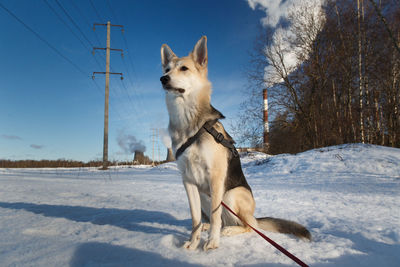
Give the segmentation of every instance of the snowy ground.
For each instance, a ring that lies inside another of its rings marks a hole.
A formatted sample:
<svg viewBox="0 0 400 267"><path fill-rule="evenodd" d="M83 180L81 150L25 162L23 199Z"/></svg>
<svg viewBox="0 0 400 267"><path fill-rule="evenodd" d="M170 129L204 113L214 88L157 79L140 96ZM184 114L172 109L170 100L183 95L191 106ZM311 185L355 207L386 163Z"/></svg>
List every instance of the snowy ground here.
<svg viewBox="0 0 400 267"><path fill-rule="evenodd" d="M179 248L189 236L191 224L186 196L175 163L154 167L117 168L104 172L92 169L0 169L0 266L262 266L297 266L293 262L254 233L221 238L220 249L205 252L201 250L189 251ZM313 236L313 243L305 242L286 235L264 232L271 238L311 266L400 266L400 149L356 144L318 149L295 155L280 155L272 157L261 154L253 154L242 157L242 164L257 203L256 216L274 216L298 221L309 228ZM208 234L203 232L203 243Z"/></svg>

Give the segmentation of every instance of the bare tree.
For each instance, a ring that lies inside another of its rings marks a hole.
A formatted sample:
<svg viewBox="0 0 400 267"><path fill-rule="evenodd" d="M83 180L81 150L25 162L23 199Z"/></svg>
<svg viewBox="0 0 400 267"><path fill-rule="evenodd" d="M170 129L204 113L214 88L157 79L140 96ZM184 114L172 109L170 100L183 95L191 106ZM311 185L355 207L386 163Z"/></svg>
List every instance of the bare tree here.
<svg viewBox="0 0 400 267"><path fill-rule="evenodd" d="M290 11L288 18L290 24L289 28L274 30L269 28L257 43L252 62L248 74L251 90L247 91L248 97L241 109L243 115L239 129L246 133L243 138L253 144L260 143L262 135L262 88L268 87L273 120L270 133L271 153L294 152L317 147L354 142L363 142L400 147L400 55L383 23L376 23L379 17L373 6L369 2L361 0L328 0L322 8L301 2ZM393 0L381 0L381 6L390 31L400 42L400 6Z"/></svg>

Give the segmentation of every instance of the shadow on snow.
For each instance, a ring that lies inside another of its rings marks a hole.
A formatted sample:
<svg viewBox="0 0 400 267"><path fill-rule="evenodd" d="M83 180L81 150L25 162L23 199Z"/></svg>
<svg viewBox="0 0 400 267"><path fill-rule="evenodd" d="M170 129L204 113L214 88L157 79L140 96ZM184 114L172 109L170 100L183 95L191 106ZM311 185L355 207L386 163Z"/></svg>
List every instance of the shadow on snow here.
<svg viewBox="0 0 400 267"><path fill-rule="evenodd" d="M174 227L163 227L163 225L182 227L189 230L191 226L191 219L178 220L168 213L158 211L138 210L126 210L110 208L98 208L75 206L38 204L19 202L14 203L0 202L0 208L4 208L18 210L23 210L48 217L59 218L64 218L72 221L81 222L88 222L98 225L109 225L116 226L131 231L155 234L162 234L166 235L171 234L181 236L188 233L174 229ZM190 266L187 262L184 263L176 260L163 258L161 255L155 253L103 243L95 242L88 242L78 246L71 261L71 266L105 266L143 266L147 265L156 266ZM379 265L380 262L385 262L390 266L396 266L400 260L398 240L394 237L391 238L395 244L388 244L370 239L358 233L345 233L338 231L330 231L328 234L348 239L353 242L353 248L363 253L361 254L348 254L314 263L313 266L361 266L365 265L372 266ZM285 266L280 263L272 266ZM258 264L247 266L262 266ZM321 227L316 223L315 228ZM152 223L161 225L148 225Z"/></svg>
<svg viewBox="0 0 400 267"><path fill-rule="evenodd" d="M77 247L73 256L70 262L70 267L87 266L202 266L187 263L172 259L163 258L161 255L154 253L126 247L104 243L94 242L82 243Z"/></svg>
<svg viewBox="0 0 400 267"><path fill-rule="evenodd" d="M48 217L63 218L78 222L89 222L98 225L110 225L119 227L131 231L141 232L153 234L176 234L180 235L185 234L180 231L159 226L144 225L144 223L152 223L184 227L188 229L191 227L191 219L182 220L178 220L170 214L164 212L143 210L137 209L131 210L127 210L111 208L98 208L78 206L54 205L18 202L14 203L0 202L0 207L10 209L19 210L23 210Z"/></svg>

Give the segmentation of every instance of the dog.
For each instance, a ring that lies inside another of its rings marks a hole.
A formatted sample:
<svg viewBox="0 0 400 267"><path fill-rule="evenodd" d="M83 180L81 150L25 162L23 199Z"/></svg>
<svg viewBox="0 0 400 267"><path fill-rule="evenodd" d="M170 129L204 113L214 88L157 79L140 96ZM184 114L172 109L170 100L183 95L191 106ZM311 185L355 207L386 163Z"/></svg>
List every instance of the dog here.
<svg viewBox="0 0 400 267"><path fill-rule="evenodd" d="M192 250L196 249L200 243L202 230L209 230L209 236L203 247L204 250L219 248L220 236L229 236L252 231L242 220L253 226L269 231L292 234L298 237L311 240L310 232L303 226L295 222L273 218L262 218L256 219L254 216L255 204L251 189L243 174L239 157L233 146L234 142L232 138L225 130L220 120L225 117L211 105L211 84L207 77L208 71L208 60L207 37L203 36L196 44L192 52L186 57L178 58L167 44L163 44L161 48L161 59L163 75L160 79L165 92L166 104L169 115L169 131L172 141L172 146L183 181L183 184L187 194L192 220L192 230L190 238L182 247ZM221 206L221 200L239 216L241 220L231 214ZM213 136L205 127L208 124L216 134Z"/></svg>

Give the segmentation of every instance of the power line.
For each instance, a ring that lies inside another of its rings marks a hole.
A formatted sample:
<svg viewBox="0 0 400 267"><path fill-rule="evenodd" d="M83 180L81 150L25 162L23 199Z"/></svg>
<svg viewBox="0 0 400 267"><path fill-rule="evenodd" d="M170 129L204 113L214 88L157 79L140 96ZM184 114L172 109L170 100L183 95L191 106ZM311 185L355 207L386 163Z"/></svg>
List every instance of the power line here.
<svg viewBox="0 0 400 267"><path fill-rule="evenodd" d="M109 0L107 0L106 3L111 13L113 18L114 18L117 23L120 21L117 16L112 7ZM130 55L130 54L128 51L128 47L127 42L123 31L122 34L122 35L125 46L126 54L128 54L128 58L131 60L129 61L132 62ZM132 88L133 86L133 84L130 78L131 75L130 74L129 69L125 62L125 60L123 57L123 62L126 69L128 73L128 79L131 84ZM133 72L134 71L133 64L131 62L132 67Z"/></svg>
<svg viewBox="0 0 400 267"><path fill-rule="evenodd" d="M135 106L128 92L129 91L126 86L123 80L121 79L120 78L121 84L122 84L124 88L127 93L129 102L131 103L130 107L132 107L133 111L134 112L138 111L134 108ZM113 91L115 90L110 90L110 92L114 97L118 97L118 95ZM111 72L116 73L111 65L110 68ZM122 50L120 49L115 49L117 50L122 52ZM129 111L127 108L126 111ZM121 88L120 91L122 91ZM129 76L128 77L129 79ZM122 121L122 118L121 119Z"/></svg>
<svg viewBox="0 0 400 267"><path fill-rule="evenodd" d="M70 21L78 30L85 39L90 45L93 45L91 41L88 38L83 32L80 26L76 23L72 17L68 12L61 4L58 0L55 0L57 4L64 13L68 18ZM74 36L78 38L81 42L84 47L86 47L93 56L97 64L100 68L102 68L101 64L95 56L93 52L93 54L90 52L92 52L81 40L75 33ZM66 22L59 17L61 16L58 16L71 31L72 32L74 33L70 27L65 23ZM113 110L117 113L121 120L122 120L122 118L120 114L118 113L116 109L113 108ZM79 8L72 2L73 6L80 12ZM104 60L104 56L102 54L98 54L103 58ZM99 45L100 43L100 42L96 35ZM97 87L99 86L97 85L99 84L95 83ZM46 0L44 0L47 4L48 4ZM54 9L51 10L56 13L54 10ZM112 89L111 92L113 92ZM113 72L112 68L111 69Z"/></svg>
<svg viewBox="0 0 400 267"><path fill-rule="evenodd" d="M134 75L131 75L131 73L128 66L125 61L125 59L123 56L123 63L125 67L127 74L128 80L132 88L134 94L140 105L142 105L142 99L140 95L136 90L131 78L131 76L133 77ZM129 61L133 74L135 71L133 61L130 54L129 49L128 43L126 38L124 32L122 34L123 40L125 47L126 54L128 55L128 63ZM107 0L106 3L112 15L116 21L116 22L120 21L113 9L111 4L109 0ZM129 95L129 91L127 90L128 95Z"/></svg>
<svg viewBox="0 0 400 267"><path fill-rule="evenodd" d="M47 0L43 0L46 4L51 10L58 18L69 30L80 42L89 52L90 54L91 52L91 50L82 40L72 29L68 24L58 13L48 2ZM101 65L100 63L94 55L93 56L93 57L99 67L101 67Z"/></svg>
<svg viewBox="0 0 400 267"><path fill-rule="evenodd" d="M121 121L123 120L121 114L115 109L113 105L110 105L110 106L113 111L114 112L115 112ZM99 85L96 80L92 80L94 83L100 94L103 95L101 87Z"/></svg>
<svg viewBox="0 0 400 267"><path fill-rule="evenodd" d="M43 42L56 53L65 60L69 63L80 72L86 76L87 76L87 73L84 71L67 57L64 55L56 48L52 45L38 33L29 26L18 17L11 11L7 8L1 3L0 2L0 7L4 9L4 10L21 24L32 33L39 39Z"/></svg>
<svg viewBox="0 0 400 267"><path fill-rule="evenodd" d="M117 18L109 1L110 0L107 0L106 3L108 6L114 18L114 19L118 25L119 23L120 25L119 20L117 20Z"/></svg>
<svg viewBox="0 0 400 267"><path fill-rule="evenodd" d="M92 48L93 47L93 43L90 41L86 35L82 30L80 26L76 23L72 17L73 16L70 16L68 12L61 4L58 0L55 0L56 3L63 12L67 17L70 21L80 33L89 44ZM94 58L97 64L101 67L101 65L98 61L96 57L93 55ZM104 59L101 55L100 56ZM89 50L90 52L90 49Z"/></svg>
<svg viewBox="0 0 400 267"><path fill-rule="evenodd" d="M131 76L132 76L130 72L127 63L126 65L125 57L122 57L122 61L126 70L126 75L125 75L128 79L128 81L133 90L132 91L134 96L141 105L141 101L142 102L139 95L136 91L132 81ZM128 99L134 112L138 112L137 111L131 97L130 91L123 80L121 80L121 83L123 87L126 92ZM117 17L116 13L115 13L109 0L107 0L106 3L107 6L110 11L112 16L111 17L119 24L118 22L120 21ZM125 47L125 51L128 51L128 48L124 33L124 31L122 31L122 36L124 40ZM128 58L132 61L130 55L129 51L128 54ZM132 67L134 65L131 63Z"/></svg>
<svg viewBox="0 0 400 267"><path fill-rule="evenodd" d="M34 35L36 37L44 43L57 54L69 63L76 69L85 76L88 77L87 73L84 71L71 60L66 56L65 56L56 48L52 45L38 33L29 26L11 11L7 8L1 3L0 2L0 7L3 9L10 15L15 19ZM114 109L113 110L122 121L122 118L118 111L113 108L113 106L110 106ZM99 91L101 94L101 90L99 86L96 82L97 81L93 81L96 87Z"/></svg>
<svg viewBox="0 0 400 267"><path fill-rule="evenodd" d="M123 39L125 47L126 53L128 57L128 61L130 64L130 66L133 72L135 72L133 64L133 60L132 60L130 52L128 48L128 44L124 34L122 34ZM123 58L124 63L126 68L130 78L130 75L131 77L129 69L125 62L125 59ZM130 82L132 87L134 87L133 84L133 82L129 79ZM132 76L134 76L133 74Z"/></svg>
<svg viewBox="0 0 400 267"><path fill-rule="evenodd" d="M79 26L73 19L69 14L67 11L61 4L58 0L55 0L55 1L60 8L68 18L71 22L78 30L85 39L89 44L92 47L94 47L93 43L87 38L86 33L85 35ZM96 57L93 55L94 58L99 67L101 67L101 65L98 61ZM102 59L104 59L104 58L101 54Z"/></svg>
<svg viewBox="0 0 400 267"><path fill-rule="evenodd" d="M123 63L127 71L128 80L132 88L136 98L137 98L140 104L142 103L142 99L140 95L135 88L134 83L132 81L131 76L132 76L129 70L129 68L126 63L124 57L123 59ZM129 58L130 58L130 54L127 47L126 42L125 45L125 50L127 51L128 57ZM133 70L133 64L131 59L130 61L129 61ZM125 40L125 37L124 38Z"/></svg>
<svg viewBox="0 0 400 267"><path fill-rule="evenodd" d="M68 12L61 4L58 0L55 0L56 2L63 11L66 16L68 17L71 22L79 31L90 45L93 45L83 32L79 26L69 14ZM123 82L122 83L122 84L128 96L128 100L130 101L132 107L134 107L133 102L129 94L128 90ZM91 3L96 13L96 14L100 15L99 14L96 8L93 3L92 1ZM95 56L93 54L94 59L95 59L98 66L101 67L101 65ZM107 3L112 13L115 15L109 2ZM72 3L75 7L79 12L79 10L73 2ZM104 59L103 55L101 53L100 56ZM110 68L113 73L113 70L111 66L110 67ZM128 75L128 79L130 80L130 78ZM100 43L100 40L97 41ZM45 1L47 0L43 0Z"/></svg>
<svg viewBox="0 0 400 267"><path fill-rule="evenodd" d="M103 165L102 169L105 170L108 168L108 139L109 117L109 78L110 74L116 74L121 75L122 80L122 73L114 73L110 72L110 50L117 50L122 52L122 49L114 49L110 47L111 39L110 37L111 27L119 27L123 28L123 25L112 25L109 20L106 24L101 24L95 23L94 26L107 26L107 40L106 44L107 44L106 48L93 48L96 49L102 49L106 50L106 72L93 72L93 79L95 74L96 73L100 73L105 74L106 79L105 84L105 98L104 121L104 133L103 154Z"/></svg>
<svg viewBox="0 0 400 267"><path fill-rule="evenodd" d="M136 111L134 108L135 105L134 104L129 93L129 91L126 86L123 80L121 80L121 83L126 92L128 99L131 104L131 106L134 110L134 112ZM112 18L116 21L117 25L119 21L117 18L109 1L106 1L106 3L108 6L108 7L112 14ZM101 19L102 19L97 9L91 0L90 1L90 3L98 18ZM124 64L128 74L128 80L132 83L130 78L130 74L128 69L126 66L124 59L124 57L122 57L123 61ZM113 71L112 67L110 67L111 69L111 71Z"/></svg>
<svg viewBox="0 0 400 267"><path fill-rule="evenodd" d="M55 1L60 8L68 18L71 22L78 30L89 44L92 48L94 46L90 40L88 39L79 26L75 22L66 10L60 3L58 0L55 0Z"/></svg>
<svg viewBox="0 0 400 267"><path fill-rule="evenodd" d="M131 57L131 53L129 51L129 46L126 38L124 33L122 33L122 36L125 47L126 53L128 56L128 60L133 73L135 72L135 67L134 69L133 61ZM107 0L107 3L111 12L116 19L118 19L115 12L114 11L109 1L110 0ZM131 76L129 70L130 69L126 66L127 71L129 76ZM129 80L131 84L132 87L134 87L133 84L131 80Z"/></svg>
<svg viewBox="0 0 400 267"><path fill-rule="evenodd" d="M45 3L50 9L57 17L68 29L80 42L85 48L90 50L90 49L80 38L71 28L67 23L56 11L48 2L47 0L43 0Z"/></svg>
<svg viewBox="0 0 400 267"><path fill-rule="evenodd" d="M70 1L72 5L78 12L80 16L81 17L83 18L88 26L88 28L91 28L92 26L90 22L86 19L86 15L82 13L82 12L79 7L75 4L74 0L70 0ZM94 32L95 37L98 45L101 46L102 46L99 38L97 34L97 32Z"/></svg>
<svg viewBox="0 0 400 267"><path fill-rule="evenodd" d="M90 3L97 16L97 17L99 20L100 21L104 21L102 17L100 15L98 11L92 1L93 0L89 0Z"/></svg>
<svg viewBox="0 0 400 267"><path fill-rule="evenodd" d="M135 110L133 111L138 111L133 107L135 106L130 96L129 91L125 84L123 80L121 80L121 83L126 92L127 96L128 96L128 100L131 104L131 107Z"/></svg>
<svg viewBox="0 0 400 267"><path fill-rule="evenodd" d="M134 107L136 106L133 101L125 82L122 79L121 82L122 86L126 93L130 106L133 110L133 112L137 112L136 108ZM135 94L136 99L140 102L139 99L140 100L139 96L134 88L131 78L131 75L129 69L126 64L125 59L126 58L122 57L122 61L125 67L127 74L128 80L133 89L133 91ZM120 20L117 17L109 1L106 1L107 6L118 25ZM99 13L93 2L90 0L90 3L98 18L102 20L102 18ZM110 66L111 72L114 69ZM123 38L125 38L124 34L122 34ZM128 54L128 57L130 57L130 54ZM126 39L125 41L125 45L126 43ZM126 44L126 48L127 50L127 48Z"/></svg>

